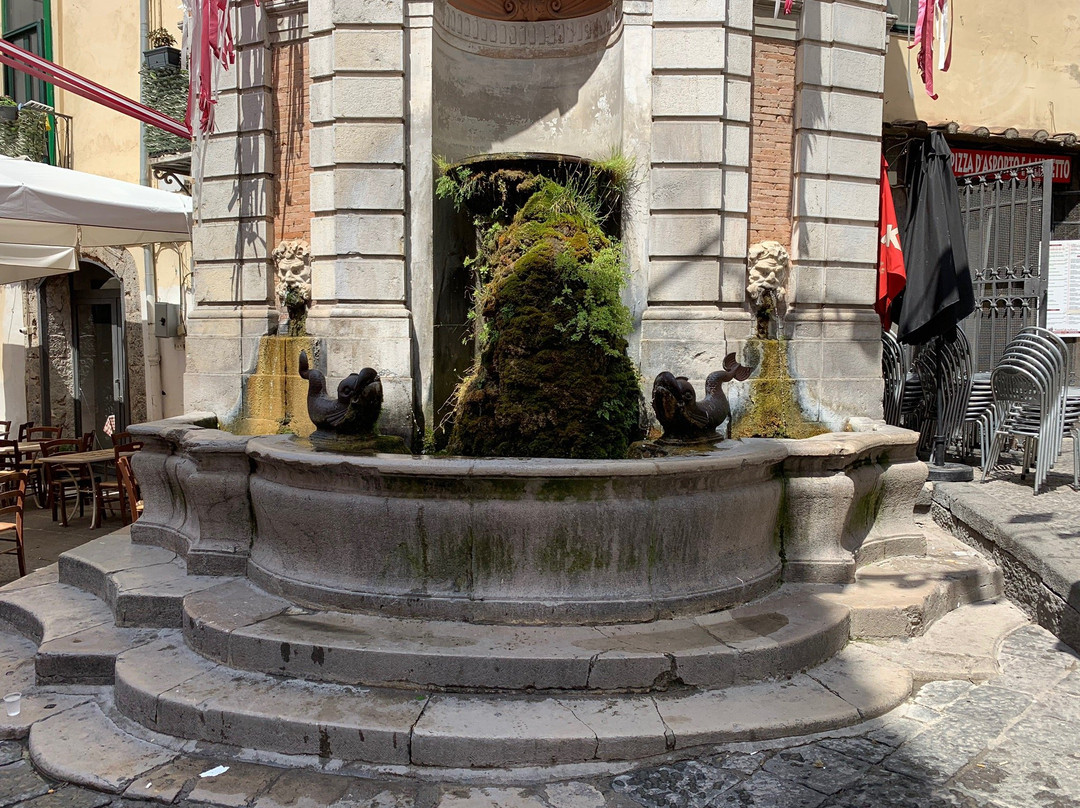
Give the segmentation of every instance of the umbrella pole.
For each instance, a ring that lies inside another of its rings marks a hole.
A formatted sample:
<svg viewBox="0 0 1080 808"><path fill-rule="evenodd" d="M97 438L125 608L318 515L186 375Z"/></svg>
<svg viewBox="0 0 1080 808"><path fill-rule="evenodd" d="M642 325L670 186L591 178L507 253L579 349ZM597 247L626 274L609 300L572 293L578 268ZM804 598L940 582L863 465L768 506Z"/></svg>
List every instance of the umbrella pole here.
<svg viewBox="0 0 1080 808"><path fill-rule="evenodd" d="M944 386L942 378L943 362L943 338L939 337L935 340L935 412L934 427L935 433L933 439L931 453L931 465L940 468L946 466L946 438L942 426L943 414L945 410L944 393Z"/></svg>

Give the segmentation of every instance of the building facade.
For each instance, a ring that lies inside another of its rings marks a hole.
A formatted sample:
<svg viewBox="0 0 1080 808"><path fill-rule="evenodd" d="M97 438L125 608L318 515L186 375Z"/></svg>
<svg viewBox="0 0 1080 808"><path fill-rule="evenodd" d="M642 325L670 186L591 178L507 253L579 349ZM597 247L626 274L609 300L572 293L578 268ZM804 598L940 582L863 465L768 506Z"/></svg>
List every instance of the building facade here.
<svg viewBox="0 0 1080 808"><path fill-rule="evenodd" d="M182 336L155 336L154 323L157 303L170 303L183 313L190 273L190 245L156 245L152 248L84 250L76 273L0 287L5 385L1 420L62 425L66 436L100 429L109 414L121 425L184 412L183 381L186 353ZM4 0L0 5L4 38L130 98L140 99L150 82L143 56L148 30L165 27L179 40L179 11L162 0L83 2L79 0ZM118 112L9 69L4 74L4 93L16 102L37 101L54 112L38 113L48 131L44 153L30 156L63 167L138 184L169 185L154 175L153 162L175 159L175 154L150 159L145 148L142 125ZM114 45L87 47L87 41Z"/></svg>

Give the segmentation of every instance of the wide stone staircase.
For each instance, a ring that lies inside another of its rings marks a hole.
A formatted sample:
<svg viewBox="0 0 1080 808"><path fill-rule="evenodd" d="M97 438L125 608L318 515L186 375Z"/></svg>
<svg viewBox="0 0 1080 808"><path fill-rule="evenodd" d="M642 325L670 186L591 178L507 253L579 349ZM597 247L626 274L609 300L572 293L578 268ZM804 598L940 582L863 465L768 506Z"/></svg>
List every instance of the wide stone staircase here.
<svg viewBox="0 0 1080 808"><path fill-rule="evenodd" d="M705 744L796 735L840 728L880 715L898 705L924 680L957 675L958 664L912 665L902 651L946 615L1001 595L1001 572L963 545L931 527L926 556L894 558L863 567L849 585L786 584L755 603L703 616L626 625L566 626L480 625L306 609L265 592L244 578L187 575L183 560L161 548L132 544L125 529L63 554L59 562L0 589L0 671L5 691L23 690L23 711L17 717L0 716L0 737L28 737L35 765L56 777L119 792L141 773L179 757L205 754L338 771L388 765L410 772L562 765L568 768L647 758ZM943 630L970 634L962 619L942 620ZM101 748L96 755L72 754L87 744Z"/></svg>

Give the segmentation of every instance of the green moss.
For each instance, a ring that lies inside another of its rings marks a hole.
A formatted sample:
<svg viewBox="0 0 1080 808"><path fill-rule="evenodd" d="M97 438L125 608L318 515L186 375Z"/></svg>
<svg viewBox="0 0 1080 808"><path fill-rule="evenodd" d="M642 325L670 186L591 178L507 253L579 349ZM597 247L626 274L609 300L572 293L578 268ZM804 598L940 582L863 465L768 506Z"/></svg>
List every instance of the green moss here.
<svg viewBox="0 0 1080 808"><path fill-rule="evenodd" d="M544 570L555 573L578 574L594 570L605 569L610 566L611 558L610 550L606 548L591 547L581 541L581 537L560 528L537 550L537 563Z"/></svg>
<svg viewBox="0 0 1080 808"><path fill-rule="evenodd" d="M805 438L824 433L828 431L822 424L812 421L805 416L798 403L795 392L795 383L790 374L785 340L766 340L754 339L747 348L760 355L759 371L757 376L749 382L749 404L732 428L732 437Z"/></svg>
<svg viewBox="0 0 1080 808"><path fill-rule="evenodd" d="M481 198L479 253L474 264L481 285L475 300L473 323L478 353L476 364L457 388L448 451L462 455L588 458L621 458L639 434L640 396L637 374L625 351L632 318L619 296L627 278L620 244L606 228L604 173L585 171L560 182L534 173L500 170L485 174L461 167L449 167L437 192L461 205Z"/></svg>

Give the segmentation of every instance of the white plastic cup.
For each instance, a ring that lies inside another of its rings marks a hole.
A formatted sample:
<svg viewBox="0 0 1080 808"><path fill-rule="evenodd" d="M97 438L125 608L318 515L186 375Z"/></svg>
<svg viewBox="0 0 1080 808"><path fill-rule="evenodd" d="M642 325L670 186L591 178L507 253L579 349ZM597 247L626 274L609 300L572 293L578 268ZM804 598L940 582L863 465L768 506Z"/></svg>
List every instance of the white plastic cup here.
<svg viewBox="0 0 1080 808"><path fill-rule="evenodd" d="M21 708L21 693L16 692L5 695L3 699L7 716L16 716L20 714Z"/></svg>

